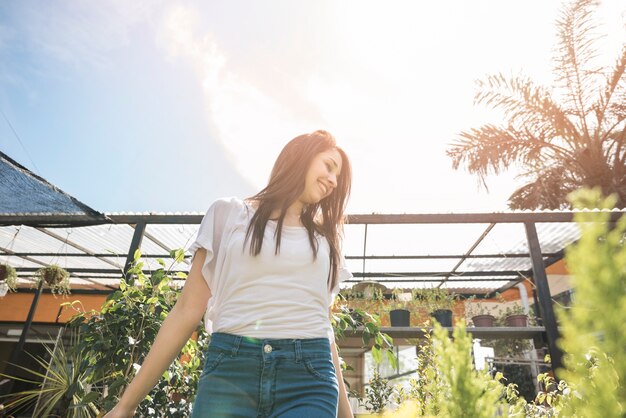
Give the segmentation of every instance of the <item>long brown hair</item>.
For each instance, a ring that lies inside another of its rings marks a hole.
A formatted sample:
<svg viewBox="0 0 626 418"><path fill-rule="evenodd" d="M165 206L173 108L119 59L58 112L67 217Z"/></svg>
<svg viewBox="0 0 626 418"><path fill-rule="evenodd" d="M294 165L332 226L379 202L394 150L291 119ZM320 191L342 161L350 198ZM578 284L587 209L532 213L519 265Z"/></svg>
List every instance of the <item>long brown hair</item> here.
<svg viewBox="0 0 626 418"><path fill-rule="evenodd" d="M326 131L319 130L312 133L298 136L285 145L275 163L267 186L255 195L245 200L250 203L255 203L256 211L252 217L246 233L246 243L251 237L250 254L257 256L261 250L265 228L272 212L277 208L280 213L275 234L276 241L275 254L279 254L283 224L288 207L297 200L304 191L306 175L313 159L317 154L335 148L342 157L342 168L337 180L337 185L330 195L316 203L305 206L301 215L301 221L308 233L309 240L314 256L317 257L318 243L315 237L315 232L327 238L330 249L330 270L328 280L328 289L333 289L337 283L343 228L344 212L351 187L351 166L346 153L337 145L334 137Z"/></svg>

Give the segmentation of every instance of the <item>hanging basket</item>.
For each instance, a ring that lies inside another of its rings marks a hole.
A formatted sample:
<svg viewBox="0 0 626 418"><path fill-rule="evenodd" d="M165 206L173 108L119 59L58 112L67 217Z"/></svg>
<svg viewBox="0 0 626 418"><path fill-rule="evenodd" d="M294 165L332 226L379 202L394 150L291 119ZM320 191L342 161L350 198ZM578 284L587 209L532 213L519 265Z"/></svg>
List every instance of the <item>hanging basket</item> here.
<svg viewBox="0 0 626 418"><path fill-rule="evenodd" d="M16 291L17 287L17 274L15 269L11 266L7 264L0 264L0 283L4 282L7 286L10 291Z"/></svg>
<svg viewBox="0 0 626 418"><path fill-rule="evenodd" d="M37 271L38 280L43 281L50 287L53 293L68 294L70 293L69 273L64 269L57 265L53 264L43 268Z"/></svg>

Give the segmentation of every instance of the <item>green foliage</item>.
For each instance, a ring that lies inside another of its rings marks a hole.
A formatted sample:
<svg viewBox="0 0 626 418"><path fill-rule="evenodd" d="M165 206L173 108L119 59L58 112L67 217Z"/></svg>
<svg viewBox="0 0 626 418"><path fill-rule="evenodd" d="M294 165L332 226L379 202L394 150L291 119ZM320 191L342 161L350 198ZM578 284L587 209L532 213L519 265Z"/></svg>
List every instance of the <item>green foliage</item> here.
<svg viewBox="0 0 626 418"><path fill-rule="evenodd" d="M596 417L623 417L626 412L626 334L624 326L626 315L626 217L622 217L613 228L608 222L609 212L594 211L575 214L582 233L579 241L568 250L566 261L572 275L572 284L576 293L571 309L558 311L563 336L561 346L567 354L564 359L566 369L561 374L569 383L576 393L566 407L567 416L591 418ZM571 197L576 207L612 208L616 201L614 196L602 199L600 189L579 191Z"/></svg>
<svg viewBox="0 0 626 418"><path fill-rule="evenodd" d="M12 266L8 264L4 264L0 263L0 282L4 282L7 284L9 291L15 292L17 288L17 274L16 270Z"/></svg>
<svg viewBox="0 0 626 418"><path fill-rule="evenodd" d="M346 305L340 304L338 312L333 312L331 319L331 324L333 328L336 340L341 339L348 328L354 331L361 330L363 345L368 347L372 341L372 354L376 363L381 363L385 354L392 367L397 367L397 359L393 351L393 339L388 335L380 330L381 323L378 315L369 313L360 308L349 309Z"/></svg>
<svg viewBox="0 0 626 418"><path fill-rule="evenodd" d="M36 271L37 283L38 284L43 281L50 287L52 293L63 294L70 294L71 285L69 279L70 275L65 269L55 264L51 264Z"/></svg>
<svg viewBox="0 0 626 418"><path fill-rule="evenodd" d="M414 299L422 301L422 302L427 309L429 313L440 309L445 310L452 310L457 299L456 295L449 292L445 289L436 287L431 288L415 289L412 290Z"/></svg>
<svg viewBox="0 0 626 418"><path fill-rule="evenodd" d="M99 311L82 312L72 318L71 326L80 330L82 337L80 344L76 348L88 363L94 378L104 380L107 390L97 404L108 411L116 404L124 390L142 363L156 337L162 323L174 305L180 290L175 286L170 272L165 270L165 262L159 259L160 268L154 271L147 277L143 272L143 262L140 261L141 254L138 250L135 255L135 263L128 272L128 276L120 281L120 289L110 295ZM136 412L141 416L154 416L156 412L165 417L181 417L189 415L204 358L204 348L207 343L207 336L202 326L197 329L199 337L197 341L191 340L183 347L182 354L186 361L177 358L163 376L157 385L139 406ZM175 259L179 258L180 250L171 252Z"/></svg>
<svg viewBox="0 0 626 418"><path fill-rule="evenodd" d="M27 379L0 373L0 376L36 385L35 389L8 395L8 401L4 406L8 412L17 413L32 404L36 404L33 416L50 417L87 418L96 416L100 411L94 402L101 396L93 386L101 383L101 381L95 380L90 375L91 371L81 353L71 347L66 347L60 337L55 348L44 346L49 357L49 361L38 356L31 356L35 362L44 372L16 365L20 369L28 373L33 378ZM74 334L71 339L71 345L76 346L80 340L79 334Z"/></svg>
<svg viewBox="0 0 626 418"><path fill-rule="evenodd" d="M439 416L454 418L458 417L491 418L498 415L505 405L502 399L502 385L486 373L475 370L471 359L472 337L467 333L463 322L458 322L454 330L452 339L448 336L448 332L436 324L432 341L433 357L433 366L440 373L434 383L439 387L430 389L435 395L426 409L426 413L435 413Z"/></svg>
<svg viewBox="0 0 626 418"><path fill-rule="evenodd" d="M626 126L626 48L620 44L614 66L598 68L596 58L600 55L599 32L594 22L599 1L593 0L571 0L564 5L557 26L557 45L554 66L555 84L545 87L537 84L525 75L506 76L501 73L490 75L479 81L475 102L504 113L504 121L500 124L488 124L460 133L460 137L446 153L451 157L455 169L463 166L484 184L487 176L492 173L497 174L510 168L520 167L526 183L509 197L509 206L514 209L561 208L569 206L566 196L580 187L600 186L605 194L616 193L621 207L626 206L626 175L624 130Z"/></svg>
<svg viewBox="0 0 626 418"><path fill-rule="evenodd" d="M499 372L492 378L486 373L474 370L471 357L472 339L467 333L463 323L457 323L452 338L436 323L432 338L427 335L418 352L417 378L411 380L408 388L395 388L390 392L390 384L375 374L376 392L365 392L375 402L369 401L370 408L375 404L377 412L390 407L393 402L402 406L397 411L385 413L385 417L416 417L420 416L454 418L468 417L571 418L623 418L626 414L626 337L623 322L626 317L626 217L622 217L616 224L609 224L609 211L588 211L577 213L576 218L582 232L580 240L567 250L567 261L576 295L570 309L558 311L562 333L561 345L566 353L564 360L566 369L558 371L565 380L557 380L547 372L537 376L541 389L533 401L528 402L519 396L518 385L513 383L503 384L504 376ZM603 200L600 189L580 191L572 196L575 207L612 208L616 200L615 196ZM505 312L500 317L501 322L510 312Z"/></svg>
<svg viewBox="0 0 626 418"><path fill-rule="evenodd" d="M381 377L378 371L374 371L373 377L369 380L368 385L365 389L365 396L363 397L352 394L358 399L359 403L364 406L366 410L375 413L380 413L384 411L394 392L394 388L389 383L387 379Z"/></svg>
<svg viewBox="0 0 626 418"><path fill-rule="evenodd" d="M495 307L494 308L493 303L487 302L482 302L477 300L475 295L466 300L464 305L465 307L466 318L470 319L475 316L484 315L493 315Z"/></svg>

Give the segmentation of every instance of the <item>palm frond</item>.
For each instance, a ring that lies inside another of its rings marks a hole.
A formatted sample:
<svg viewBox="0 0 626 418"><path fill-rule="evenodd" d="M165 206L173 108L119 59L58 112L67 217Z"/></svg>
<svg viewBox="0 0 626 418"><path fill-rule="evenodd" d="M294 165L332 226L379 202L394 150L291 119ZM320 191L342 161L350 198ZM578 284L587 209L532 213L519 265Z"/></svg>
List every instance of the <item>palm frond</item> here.
<svg viewBox="0 0 626 418"><path fill-rule="evenodd" d="M600 95L594 107L595 109L599 128L604 131L604 137L612 131L613 127L617 126L626 119L626 45L622 47L621 54L611 72L606 78L606 84L604 90Z"/></svg>
<svg viewBox="0 0 626 418"><path fill-rule="evenodd" d="M99 384L103 379L95 379L88 368L83 364L79 353L65 347L61 338L55 349L44 346L50 359L49 363L42 357L27 353L45 373L19 365L14 366L30 374L35 380L27 379L1 374L1 376L36 384L37 388L10 395L10 399L5 408L16 412L21 410L36 402L34 416L54 416L52 412L60 406L67 409L67 417L84 418L96 416L99 411L92 399L101 397L88 390L88 385ZM78 341L78 335L73 335L74 344Z"/></svg>
<svg viewBox="0 0 626 418"><path fill-rule="evenodd" d="M568 207L566 196L575 189L567 177L566 172L561 166L554 166L535 173L533 181L517 189L508 199L510 209L563 209Z"/></svg>
<svg viewBox="0 0 626 418"><path fill-rule="evenodd" d="M477 80L478 89L475 98L475 103L486 105L494 109L503 111L509 125L516 126L523 126L528 129L546 132L547 138L559 138L574 147L580 142L580 135L575 125L570 119L567 114L553 99L551 94L546 88L536 85L529 77L519 76L508 78L500 73L487 76L485 80Z"/></svg>
<svg viewBox="0 0 626 418"><path fill-rule="evenodd" d="M470 173L478 175L483 180L489 173L498 174L507 169L515 163L523 163L545 158L547 152L554 152L553 147L542 138L538 138L528 131L518 130L510 126L505 128L487 124L477 128L473 128L468 132L460 132L461 139L451 145L446 154L453 159L453 168L457 169L460 165L464 165Z"/></svg>
<svg viewBox="0 0 626 418"><path fill-rule="evenodd" d="M595 32L597 28L593 18L594 12L598 5L598 0L575 0L569 6L565 7L556 23L558 30L558 46L555 61L556 65L554 70L556 81L562 85L565 94L566 112L577 115L580 122L580 128L585 135L589 136L590 132L587 122L587 115L591 109L598 77L601 73L600 69L590 68L593 60L597 55L596 43L599 37Z"/></svg>

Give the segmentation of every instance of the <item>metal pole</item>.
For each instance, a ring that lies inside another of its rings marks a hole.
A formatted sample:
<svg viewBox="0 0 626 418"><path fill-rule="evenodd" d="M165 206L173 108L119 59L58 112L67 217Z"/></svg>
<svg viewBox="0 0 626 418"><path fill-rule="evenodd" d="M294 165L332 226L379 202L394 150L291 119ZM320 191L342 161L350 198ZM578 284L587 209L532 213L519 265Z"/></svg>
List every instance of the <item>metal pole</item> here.
<svg viewBox="0 0 626 418"><path fill-rule="evenodd" d="M43 286L43 280L40 280L36 291L34 295L26 321L23 328L17 345L12 352L9 363L7 366L7 374L11 375L17 372L20 358L25 344L26 337L30 329L37 306L39 298L42 292ZM11 379L4 394L10 394L13 388L14 383L14 379Z"/></svg>
<svg viewBox="0 0 626 418"><path fill-rule="evenodd" d="M135 225L135 229L131 243L124 268L124 277L127 277L128 270L130 269L132 264L134 260L134 254L136 250L140 247L144 234L146 227L146 222L139 222Z"/></svg>
<svg viewBox="0 0 626 418"><path fill-rule="evenodd" d="M554 314L548 282L537 233L534 222L524 222L531 258L533 274L535 282L541 315L545 327L552 368L556 378L556 370L562 367L562 353L556 344L559 338L559 334L556 319Z"/></svg>

